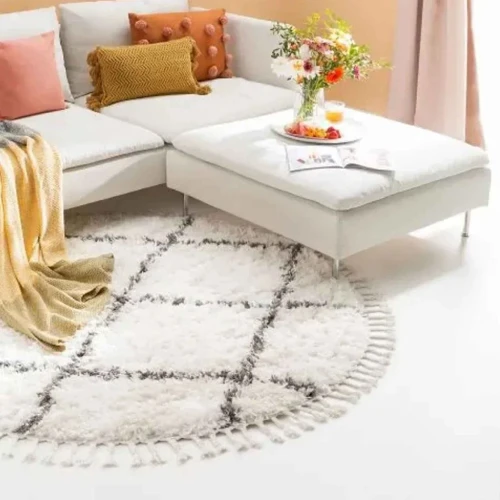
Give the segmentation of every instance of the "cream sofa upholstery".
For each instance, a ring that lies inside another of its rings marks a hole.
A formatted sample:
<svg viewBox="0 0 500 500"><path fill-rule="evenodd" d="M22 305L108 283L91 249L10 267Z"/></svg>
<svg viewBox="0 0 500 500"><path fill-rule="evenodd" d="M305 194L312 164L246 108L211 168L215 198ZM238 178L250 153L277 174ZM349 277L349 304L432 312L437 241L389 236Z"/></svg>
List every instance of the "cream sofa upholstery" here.
<svg viewBox="0 0 500 500"><path fill-rule="evenodd" d="M115 1L104 0L97 2L87 2L63 4L59 6L61 25L61 40L64 53L67 74L73 95L76 98L93 91L86 61L87 54L97 46L112 46L127 45L130 41L130 31L128 17L129 12L145 13L183 11L189 10L188 0L135 0L115 2Z"/></svg>
<svg viewBox="0 0 500 500"><path fill-rule="evenodd" d="M175 95L152 97L121 102L107 107L102 110L102 115L111 117L133 124L138 125L155 133L167 143L172 143L175 137L185 132L212 125L238 121L271 113L293 107L295 93L289 90L240 78L214 80L210 84L212 88L212 93L208 95ZM77 104L85 106L86 97L76 99Z"/></svg>
<svg viewBox="0 0 500 500"><path fill-rule="evenodd" d="M163 147L164 143L161 137L146 129L107 117L75 105L68 105L67 109L59 111L32 116L17 121L31 127L39 132L52 144L58 149L63 165L64 170L91 164L122 156Z"/></svg>

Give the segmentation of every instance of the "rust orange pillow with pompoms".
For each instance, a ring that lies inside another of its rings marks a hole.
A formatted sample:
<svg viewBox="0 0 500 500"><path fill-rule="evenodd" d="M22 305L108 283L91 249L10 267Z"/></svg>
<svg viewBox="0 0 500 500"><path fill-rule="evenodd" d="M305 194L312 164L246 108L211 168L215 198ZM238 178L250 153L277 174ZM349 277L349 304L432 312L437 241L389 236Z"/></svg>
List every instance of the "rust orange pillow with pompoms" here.
<svg viewBox="0 0 500 500"><path fill-rule="evenodd" d="M232 57L226 50L226 45L229 40L229 35L224 33L224 25L228 22L224 9L212 9L214 10L167 13L147 14L129 13L132 40L132 44L149 44L169 41L188 36L194 39L201 53L197 60L198 65L195 71L195 75L199 82L220 77L231 77L232 73L229 67Z"/></svg>

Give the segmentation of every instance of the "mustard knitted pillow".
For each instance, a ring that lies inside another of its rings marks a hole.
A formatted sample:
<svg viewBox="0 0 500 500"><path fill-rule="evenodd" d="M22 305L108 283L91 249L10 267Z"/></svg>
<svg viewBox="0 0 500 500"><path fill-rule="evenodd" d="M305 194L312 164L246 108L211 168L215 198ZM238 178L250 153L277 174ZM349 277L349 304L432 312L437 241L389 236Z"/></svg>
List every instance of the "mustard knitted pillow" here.
<svg viewBox="0 0 500 500"><path fill-rule="evenodd" d="M193 75L196 67L196 57L200 54L195 42L190 36L181 39L169 42L147 45L139 45L116 47L98 47L88 55L88 62L94 90L87 100L87 107L97 112L103 107L122 101L150 96L174 94L208 94L211 90L209 86L199 84Z"/></svg>

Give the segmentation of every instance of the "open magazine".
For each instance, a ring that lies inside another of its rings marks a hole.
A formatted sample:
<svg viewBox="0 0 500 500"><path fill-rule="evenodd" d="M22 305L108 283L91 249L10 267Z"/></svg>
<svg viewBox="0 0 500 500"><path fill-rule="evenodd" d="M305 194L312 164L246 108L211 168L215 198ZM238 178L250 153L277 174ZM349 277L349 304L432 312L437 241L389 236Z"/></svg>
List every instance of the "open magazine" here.
<svg viewBox="0 0 500 500"><path fill-rule="evenodd" d="M367 148L352 146L333 147L331 146L309 146L285 145L288 164L290 172L295 172L326 168L363 168L381 171L390 172L394 170L391 162L389 151L381 149Z"/></svg>

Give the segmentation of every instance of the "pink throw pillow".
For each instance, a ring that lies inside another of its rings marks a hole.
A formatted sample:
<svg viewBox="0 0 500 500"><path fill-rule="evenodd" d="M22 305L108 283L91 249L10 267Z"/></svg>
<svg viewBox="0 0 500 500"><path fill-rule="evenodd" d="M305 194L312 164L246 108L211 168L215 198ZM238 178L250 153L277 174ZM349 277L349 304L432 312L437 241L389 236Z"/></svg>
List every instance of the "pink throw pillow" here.
<svg viewBox="0 0 500 500"><path fill-rule="evenodd" d="M0 119L12 120L26 116L63 109L65 109L64 96L57 69L54 48L54 31L25 39L5 41L0 42Z"/></svg>

